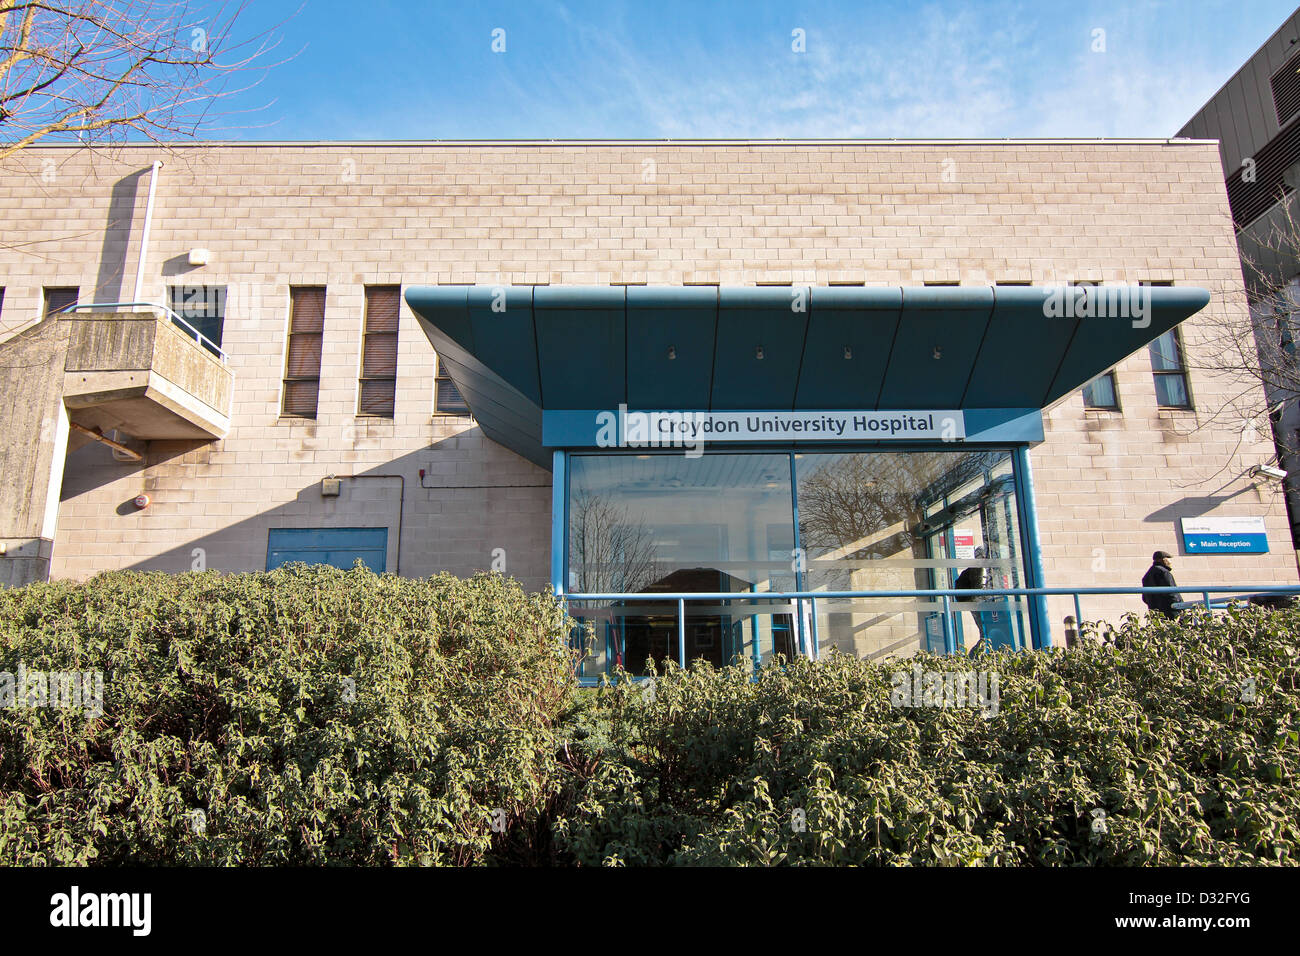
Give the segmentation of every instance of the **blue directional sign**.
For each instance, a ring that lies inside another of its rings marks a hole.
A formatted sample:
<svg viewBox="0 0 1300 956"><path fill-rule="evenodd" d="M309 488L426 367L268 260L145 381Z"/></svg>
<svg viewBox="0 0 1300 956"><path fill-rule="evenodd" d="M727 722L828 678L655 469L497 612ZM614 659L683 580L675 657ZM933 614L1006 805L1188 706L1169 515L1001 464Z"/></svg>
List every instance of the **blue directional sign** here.
<svg viewBox="0 0 1300 956"><path fill-rule="evenodd" d="M1269 549L1263 517L1237 517L1205 518L1181 518L1184 547L1187 554L1254 554L1267 553Z"/></svg>

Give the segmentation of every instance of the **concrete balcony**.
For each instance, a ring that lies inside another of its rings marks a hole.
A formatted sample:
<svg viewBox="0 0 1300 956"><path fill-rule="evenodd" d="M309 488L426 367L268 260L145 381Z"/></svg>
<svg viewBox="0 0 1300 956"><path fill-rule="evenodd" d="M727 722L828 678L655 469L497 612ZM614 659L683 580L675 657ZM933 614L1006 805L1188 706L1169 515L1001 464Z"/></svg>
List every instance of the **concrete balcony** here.
<svg viewBox="0 0 1300 956"><path fill-rule="evenodd" d="M70 423L105 433L114 430L138 440L218 439L229 432L233 373L224 361L168 317L159 317L150 312L69 312L57 319L67 330L67 347L63 369L63 399Z"/></svg>
<svg viewBox="0 0 1300 956"><path fill-rule="evenodd" d="M120 451L123 462L141 461L141 453L130 446L151 440L212 440L224 437L229 429L233 374L215 346L198 341L197 332L178 326L163 308L161 319L151 312L66 312L51 316L0 343L0 586L15 586L47 578L67 453L95 438Z"/></svg>

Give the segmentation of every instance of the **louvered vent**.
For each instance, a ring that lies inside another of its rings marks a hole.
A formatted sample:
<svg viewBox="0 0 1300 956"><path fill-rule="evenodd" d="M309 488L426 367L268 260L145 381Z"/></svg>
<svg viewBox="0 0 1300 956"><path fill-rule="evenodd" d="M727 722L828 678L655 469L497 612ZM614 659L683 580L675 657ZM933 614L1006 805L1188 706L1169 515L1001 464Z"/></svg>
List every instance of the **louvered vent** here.
<svg viewBox="0 0 1300 956"><path fill-rule="evenodd" d="M323 335L326 287L292 287L291 292L291 313L282 414L289 416L315 418L317 414Z"/></svg>
<svg viewBox="0 0 1300 956"><path fill-rule="evenodd" d="M283 412L284 416L315 418L317 414L319 381L290 381L286 380L284 392Z"/></svg>
<svg viewBox="0 0 1300 956"><path fill-rule="evenodd" d="M1297 54L1272 76L1270 83L1278 124L1282 127L1300 111L1300 54Z"/></svg>
<svg viewBox="0 0 1300 956"><path fill-rule="evenodd" d="M48 287L44 289L45 305L45 316L47 317L77 303L79 292L78 287Z"/></svg>
<svg viewBox="0 0 1300 956"><path fill-rule="evenodd" d="M359 407L359 414L392 418L394 414L399 320L400 286L371 286L366 288L366 306Z"/></svg>
<svg viewBox="0 0 1300 956"><path fill-rule="evenodd" d="M1293 187L1286 183L1286 174L1300 159L1300 117L1243 164L1227 181L1229 203L1236 228L1241 230L1270 209L1272 205L1293 191ZM1247 173L1253 174L1253 182L1248 180Z"/></svg>

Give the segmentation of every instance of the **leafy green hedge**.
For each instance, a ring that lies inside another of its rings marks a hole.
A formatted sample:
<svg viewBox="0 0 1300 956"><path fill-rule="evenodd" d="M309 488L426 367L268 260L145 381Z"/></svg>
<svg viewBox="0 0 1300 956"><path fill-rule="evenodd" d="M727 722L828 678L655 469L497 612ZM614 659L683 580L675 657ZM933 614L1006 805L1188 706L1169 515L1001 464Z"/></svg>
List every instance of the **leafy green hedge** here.
<svg viewBox="0 0 1300 956"><path fill-rule="evenodd" d="M557 641L566 619L555 603L497 575L409 580L366 572L297 567L257 575L106 573L86 584L54 583L0 592L0 672L104 670L103 716L50 708L0 709L0 864L279 864L474 863L501 839L493 823L525 842L541 807L560 786L556 720L572 696L572 663Z"/></svg>
<svg viewBox="0 0 1300 956"><path fill-rule="evenodd" d="M1297 690L1300 615L1248 609L1217 618L1125 623L1115 647L1096 643L1074 651L987 654L972 660L928 656L876 664L839 657L766 669L751 683L748 669L671 671L650 690L625 684L604 690L588 710L590 767L574 813L562 822L565 845L584 864L1174 865L1300 862L1300 694ZM981 707L896 706L898 681L918 665L926 672L992 671L998 677L996 714Z"/></svg>
<svg viewBox="0 0 1300 956"><path fill-rule="evenodd" d="M763 669L672 669L653 680L577 692L563 638L571 624L554 602L497 575L416 580L300 566L257 575L108 573L84 585L58 583L0 592L0 672L104 670L103 714L41 708L0 709L0 864L64 863L325 864L844 864L988 865L1297 863L1300 859L1300 613L1246 609L1219 616L1126 623L1116 645L953 660L928 656L872 664L836 655ZM983 671L997 709L899 699L919 670L927 676Z"/></svg>

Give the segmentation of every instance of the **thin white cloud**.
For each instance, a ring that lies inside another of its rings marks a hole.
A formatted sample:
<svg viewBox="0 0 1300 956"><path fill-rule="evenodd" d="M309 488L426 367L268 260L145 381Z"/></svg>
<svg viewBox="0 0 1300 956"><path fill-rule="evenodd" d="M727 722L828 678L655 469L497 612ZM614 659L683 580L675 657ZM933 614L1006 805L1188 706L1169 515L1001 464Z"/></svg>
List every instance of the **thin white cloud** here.
<svg viewBox="0 0 1300 956"><path fill-rule="evenodd" d="M592 10L561 2L530 8L526 19L511 26L509 55L489 57L484 23L449 13L434 34L457 38L429 70L425 39L393 49L381 72L389 84L371 82L362 98L319 95L299 102L284 124L286 133L321 138L663 137L859 137L1170 136L1176 131L1286 15L1258 7L1213 9L1203 0L1192 11L1150 0L1083 0L1083 6L1053 7L1028 0L989 0L980 4L926 3L800 15L807 52L793 53L787 18L757 3L743 25L727 28L708 6L694 21L665 15L663 24L646 24L643 7L632 11L611 0ZM1106 29L1107 52L1091 53L1092 29ZM1221 34L1206 35L1205 22L1219 22Z"/></svg>
<svg viewBox="0 0 1300 956"><path fill-rule="evenodd" d="M1132 12L1084 18L1070 33L1045 35L1038 8L973 9L931 4L913 12L906 38L827 26L807 26L807 52L800 54L771 45L763 56L737 56L735 49L703 47L700 37L683 34L669 61L609 24L575 18L561 7L574 47L567 61L589 64L581 73L594 84L589 90L565 87L581 74L553 63L543 84L518 85L527 102L522 111L566 136L578 118L588 136L596 124L615 124L627 133L672 138L715 137L871 137L1170 136L1200 105L1221 71L1158 46L1155 52L1135 46L1152 34L1134 24ZM1089 19L1108 24L1108 52L1092 53Z"/></svg>

